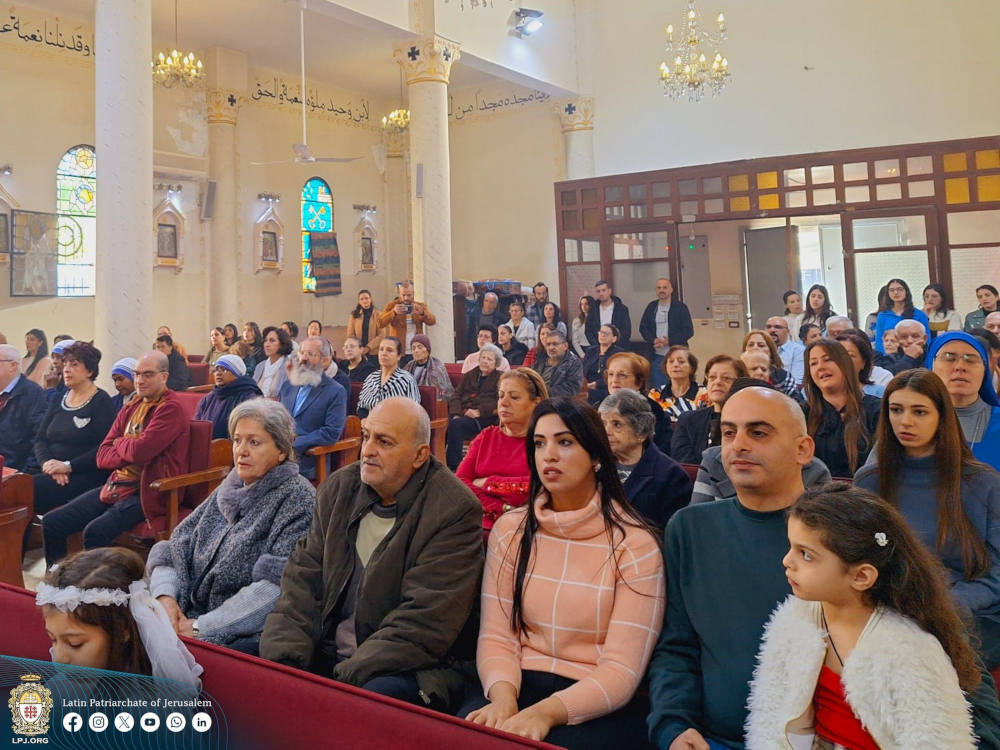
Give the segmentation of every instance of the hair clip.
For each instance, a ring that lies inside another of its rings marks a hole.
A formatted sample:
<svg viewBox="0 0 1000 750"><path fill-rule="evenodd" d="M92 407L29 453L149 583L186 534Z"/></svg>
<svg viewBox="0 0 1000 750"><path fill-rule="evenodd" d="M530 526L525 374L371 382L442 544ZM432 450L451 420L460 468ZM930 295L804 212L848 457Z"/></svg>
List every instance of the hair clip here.
<svg viewBox="0 0 1000 750"><path fill-rule="evenodd" d="M888 543L888 538L884 532L877 532L874 534L874 538L879 547L885 547Z"/></svg>

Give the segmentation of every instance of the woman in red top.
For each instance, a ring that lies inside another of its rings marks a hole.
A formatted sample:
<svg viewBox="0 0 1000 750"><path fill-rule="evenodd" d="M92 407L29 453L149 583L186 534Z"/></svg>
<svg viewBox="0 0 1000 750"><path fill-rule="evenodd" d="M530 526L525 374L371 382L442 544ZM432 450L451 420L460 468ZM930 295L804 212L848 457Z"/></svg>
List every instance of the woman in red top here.
<svg viewBox="0 0 1000 750"><path fill-rule="evenodd" d="M487 534L498 517L507 510L524 505L527 501L530 472L527 464L525 438L535 406L548 397L547 389L541 377L533 369L522 367L503 374L498 384L498 408L499 426L486 427L471 443L467 454L457 469L457 476L477 495L483 506L483 527Z"/></svg>

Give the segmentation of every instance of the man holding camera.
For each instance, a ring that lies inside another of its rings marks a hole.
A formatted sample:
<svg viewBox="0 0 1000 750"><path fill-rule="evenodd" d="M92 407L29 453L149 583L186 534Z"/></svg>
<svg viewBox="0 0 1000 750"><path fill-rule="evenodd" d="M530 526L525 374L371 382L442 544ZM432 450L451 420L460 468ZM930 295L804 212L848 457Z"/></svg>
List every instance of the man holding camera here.
<svg viewBox="0 0 1000 750"><path fill-rule="evenodd" d="M424 332L424 326L435 325L436 317L427 307L425 303L414 301L414 289L412 281L404 281L399 283L399 295L388 303L379 315L376 324L378 328L389 326L388 335L396 337L404 342L404 354L410 354L410 347L413 336Z"/></svg>

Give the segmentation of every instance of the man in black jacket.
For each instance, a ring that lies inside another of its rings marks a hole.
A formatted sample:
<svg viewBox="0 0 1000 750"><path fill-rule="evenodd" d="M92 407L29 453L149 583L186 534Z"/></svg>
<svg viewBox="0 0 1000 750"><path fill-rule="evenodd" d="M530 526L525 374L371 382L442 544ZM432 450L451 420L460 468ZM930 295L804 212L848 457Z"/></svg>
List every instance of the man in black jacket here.
<svg viewBox="0 0 1000 750"><path fill-rule="evenodd" d="M922 367L925 359L926 343L926 334L922 324L918 321L911 319L905 319L898 322L894 329L899 343L898 350L895 354L883 354L876 352L875 364L890 371L895 375L905 370Z"/></svg>
<svg viewBox="0 0 1000 750"><path fill-rule="evenodd" d="M620 333L619 345L626 349L631 339L632 328L629 310L618 296L613 296L611 285L605 280L599 280L595 285L595 294L598 304L591 307L587 315L585 326L588 339L593 342L598 341L598 333L601 325L611 324L617 327Z"/></svg>
<svg viewBox="0 0 1000 750"><path fill-rule="evenodd" d="M164 334L157 336L153 347L167 356L169 365L167 388L176 391L186 390L190 385L190 372L184 357L178 352L170 335Z"/></svg>
<svg viewBox="0 0 1000 750"><path fill-rule="evenodd" d="M672 281L664 277L656 279L656 289L657 299L650 302L644 310L640 324L640 335L653 348L650 358L652 383L656 388L666 384L668 380L662 368L664 358L669 348L674 345L687 346L689 340L694 334L692 319L688 308L685 303L672 299L673 291Z"/></svg>
<svg viewBox="0 0 1000 750"><path fill-rule="evenodd" d="M32 447L36 431L46 411L47 402L43 389L35 383L20 375L20 354L15 347L4 344L0 346L0 454L4 456L5 466L22 471L29 467L36 468Z"/></svg>
<svg viewBox="0 0 1000 750"><path fill-rule="evenodd" d="M466 486L429 452L430 420L421 406L406 397L393 397L377 403L363 423L361 460L336 472L319 487L312 525L288 560L282 577L280 598L265 624L259 653L264 658L311 671L394 698L443 710L457 708L467 684L459 663L474 658L476 644L473 632L483 564L482 505Z"/></svg>

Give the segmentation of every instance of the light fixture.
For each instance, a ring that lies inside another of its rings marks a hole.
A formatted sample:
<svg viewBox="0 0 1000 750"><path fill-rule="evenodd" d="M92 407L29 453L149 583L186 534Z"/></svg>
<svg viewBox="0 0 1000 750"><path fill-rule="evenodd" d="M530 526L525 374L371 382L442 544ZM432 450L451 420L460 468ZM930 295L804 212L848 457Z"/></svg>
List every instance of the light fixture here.
<svg viewBox="0 0 1000 750"><path fill-rule="evenodd" d="M406 109L395 109L381 119L383 128L399 131L403 131L407 129L410 121L410 111Z"/></svg>
<svg viewBox="0 0 1000 750"><path fill-rule="evenodd" d="M513 11L510 22L511 26L510 34L523 38L531 35L540 30L544 26L540 18L544 15L542 11L525 8L518 8Z"/></svg>
<svg viewBox="0 0 1000 750"><path fill-rule="evenodd" d="M179 82L190 88L204 76L202 61L191 51L182 57L178 49L178 19L177 0L174 0L175 12L175 46L169 53L160 52L157 57L152 63L152 72L154 81L169 89Z"/></svg>
<svg viewBox="0 0 1000 750"><path fill-rule="evenodd" d="M721 51L721 45L728 37L724 14L720 12L716 19L718 34L712 34L699 28L697 11L694 0L686 0L686 12L679 39L675 44L673 24L666 25L666 59L660 63L659 72L664 95L676 100L686 97L691 101L700 101L707 89L718 96L725 87L730 77L728 60ZM712 47L711 60L702 49L703 43L706 48Z"/></svg>
<svg viewBox="0 0 1000 750"><path fill-rule="evenodd" d="M11 175L13 172L13 167L11 164L7 164L0 167L0 175L7 176Z"/></svg>
<svg viewBox="0 0 1000 750"><path fill-rule="evenodd" d="M268 192L263 192L258 194L258 200L271 204L280 202L280 194Z"/></svg>
<svg viewBox="0 0 1000 750"><path fill-rule="evenodd" d="M381 122L384 130L388 131L392 135L399 136L406 131L410 122L410 110L403 108L399 108L392 111L386 116L383 117ZM403 89L403 71L401 66L399 69L399 97L401 102L404 102Z"/></svg>

